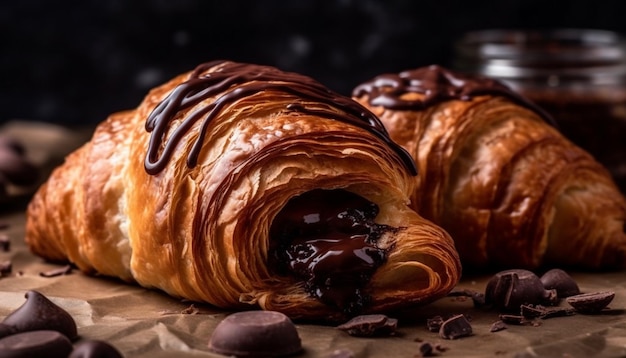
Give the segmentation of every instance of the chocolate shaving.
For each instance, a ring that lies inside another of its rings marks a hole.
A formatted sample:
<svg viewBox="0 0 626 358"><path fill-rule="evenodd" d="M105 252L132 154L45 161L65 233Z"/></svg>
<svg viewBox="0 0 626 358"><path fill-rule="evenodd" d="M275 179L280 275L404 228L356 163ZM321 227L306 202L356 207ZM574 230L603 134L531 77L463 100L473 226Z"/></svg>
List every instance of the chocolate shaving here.
<svg viewBox="0 0 626 358"><path fill-rule="evenodd" d="M71 265L67 265L60 268L55 269L43 272L40 272L40 276L49 278L63 275L67 275L71 273L72 271L72 267Z"/></svg>
<svg viewBox="0 0 626 358"><path fill-rule="evenodd" d="M355 317L349 321L338 326L337 329L342 330L353 336L362 337L385 336L394 335L397 327L397 319L391 318L381 314L373 314L371 315L363 315Z"/></svg>
<svg viewBox="0 0 626 358"><path fill-rule="evenodd" d="M506 324L501 320L498 320L492 324L490 328L490 332L497 332L508 328Z"/></svg>

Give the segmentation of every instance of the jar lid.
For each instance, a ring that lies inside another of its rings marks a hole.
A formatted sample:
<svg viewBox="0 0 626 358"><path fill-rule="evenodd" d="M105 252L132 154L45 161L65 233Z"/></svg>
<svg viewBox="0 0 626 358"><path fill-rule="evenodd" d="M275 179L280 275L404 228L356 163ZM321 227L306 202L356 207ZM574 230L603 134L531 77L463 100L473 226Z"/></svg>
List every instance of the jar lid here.
<svg viewBox="0 0 626 358"><path fill-rule="evenodd" d="M583 76L596 75L605 73L613 75L626 73L626 40L618 33L606 30L580 29L517 30L494 29L469 32L462 36L454 45L455 58L454 65L458 70L484 74L495 77L509 77L532 76L546 72L553 72L557 69L562 75Z"/></svg>

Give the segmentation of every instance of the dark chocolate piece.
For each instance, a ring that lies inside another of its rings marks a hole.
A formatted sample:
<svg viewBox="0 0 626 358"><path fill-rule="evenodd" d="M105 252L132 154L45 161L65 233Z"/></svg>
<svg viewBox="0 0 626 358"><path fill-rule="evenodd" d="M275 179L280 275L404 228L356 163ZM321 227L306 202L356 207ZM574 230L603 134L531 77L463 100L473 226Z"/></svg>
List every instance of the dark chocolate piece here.
<svg viewBox="0 0 626 358"><path fill-rule="evenodd" d="M472 327L470 323L467 319L465 315L460 314L452 317L444 321L441 326L439 332L439 337L446 339L456 339L472 335L473 331Z"/></svg>
<svg viewBox="0 0 626 358"><path fill-rule="evenodd" d="M108 343L103 341L97 340L86 340L77 343L68 358L123 358L123 355L114 347Z"/></svg>
<svg viewBox="0 0 626 358"><path fill-rule="evenodd" d="M73 269L71 265L65 265L65 266L47 271L43 272L40 272L40 276L49 278L58 276L70 274L72 270Z"/></svg>
<svg viewBox="0 0 626 358"><path fill-rule="evenodd" d="M439 332L441 326L444 321L443 317L439 315L438 315L431 318L428 318L426 322L427 329L431 332Z"/></svg>
<svg viewBox="0 0 626 358"><path fill-rule="evenodd" d="M550 318L568 316L575 314L575 310L571 308L559 307L546 307L539 305L522 305L520 311L522 316L529 319L536 318L546 319Z"/></svg>
<svg viewBox="0 0 626 358"><path fill-rule="evenodd" d="M70 340L74 340L77 336L77 326L70 314L37 291L28 291L25 296L27 300L24 304L7 316L2 323L13 328L17 332L23 332L41 330L52 330L57 331L67 336Z"/></svg>
<svg viewBox="0 0 626 358"><path fill-rule="evenodd" d="M501 320L498 320L493 323L490 328L490 332L497 332L508 328L506 324Z"/></svg>
<svg viewBox="0 0 626 358"><path fill-rule="evenodd" d="M549 290L551 289L555 289L557 293L558 298L562 299L571 296L580 294L580 290L575 280L568 274L564 270L560 269L551 269L542 275L540 279L545 288Z"/></svg>
<svg viewBox="0 0 626 358"><path fill-rule="evenodd" d="M226 106L241 99L263 91L272 91L291 94L301 97L306 101L322 102L325 106L310 106L303 103L295 102L286 106L285 111L301 112L344 122L365 129L380 139L394 151L413 175L417 175L417 167L409 153L390 139L386 130L379 119L367 109L351 98L335 93L311 78L295 73L284 72L272 67L217 60L199 65L190 75L186 81L180 84L160 103L155 108L146 121L145 128L151 135L145 161L145 170L153 176L164 169L175 148L195 122L203 120L202 129L193 144L185 147L191 148L187 157L188 167L195 167L208 125ZM213 96L218 96L212 104L181 119L180 123L166 139L166 134L170 132L169 127L179 112ZM207 70L220 65L220 70L206 74Z"/></svg>
<svg viewBox="0 0 626 358"><path fill-rule="evenodd" d="M67 358L73 348L72 344L68 338L59 332L51 330L38 330L33 331L18 333L0 339L0 357L7 358Z"/></svg>
<svg viewBox="0 0 626 358"><path fill-rule="evenodd" d="M429 357L436 356L433 345L429 342L423 342L419 345L418 349L418 353L417 357Z"/></svg>
<svg viewBox="0 0 626 358"><path fill-rule="evenodd" d="M491 304L504 311L519 312L521 305L526 304L544 304L555 305L559 300L555 289L546 290L538 276L531 271L518 269L513 269L499 272L491 278L487 285L485 293L485 300L486 304Z"/></svg>
<svg viewBox="0 0 626 358"><path fill-rule="evenodd" d="M219 323L215 329L209 341L208 346L212 351L225 355L244 356L257 356L272 357L292 355L302 350L301 341L295 326L291 320L284 314L272 311L245 311L231 314Z"/></svg>
<svg viewBox="0 0 626 358"><path fill-rule="evenodd" d="M274 219L270 231L270 250L269 265L280 275L292 275L304 281L306 290L312 296L329 305L339 308L348 316L357 316L370 301L370 297L364 293L363 289L377 269L386 261L387 252L377 246L378 239L393 228L383 225L376 224L374 220L379 210L377 205L356 194L343 190L323 190L319 189L307 192L291 199Z"/></svg>
<svg viewBox="0 0 626 358"><path fill-rule="evenodd" d="M383 336L387 336L395 334L397 326L397 319L387 317L386 315L378 314L372 314L370 315L363 315L355 317L347 322L340 325L336 328L346 332L352 336L364 337Z"/></svg>
<svg viewBox="0 0 626 358"><path fill-rule="evenodd" d="M521 315L507 314L500 314L499 317L500 321L504 323L519 325L525 325L530 324L532 320L530 320Z"/></svg>
<svg viewBox="0 0 626 358"><path fill-rule="evenodd" d="M566 298L566 302L574 308L578 312L586 314L593 314L598 313L605 309L608 305L615 297L615 293L611 291L600 292L586 293L573 296Z"/></svg>

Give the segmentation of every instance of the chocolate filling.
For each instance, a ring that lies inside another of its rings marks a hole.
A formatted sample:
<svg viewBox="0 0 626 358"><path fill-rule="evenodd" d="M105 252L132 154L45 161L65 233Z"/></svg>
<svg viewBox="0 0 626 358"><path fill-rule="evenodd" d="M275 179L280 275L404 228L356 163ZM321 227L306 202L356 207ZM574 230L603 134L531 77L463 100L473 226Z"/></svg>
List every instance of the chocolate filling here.
<svg viewBox="0 0 626 358"><path fill-rule="evenodd" d="M373 222L379 211L378 206L358 195L340 189L332 190L315 189L291 199L274 219L270 232L270 265L280 275L292 275L304 281L306 291L326 304L337 307L347 314L358 314L369 302L370 298L363 290L376 270L386 259L388 253L377 244L382 234L394 229L388 226Z"/></svg>

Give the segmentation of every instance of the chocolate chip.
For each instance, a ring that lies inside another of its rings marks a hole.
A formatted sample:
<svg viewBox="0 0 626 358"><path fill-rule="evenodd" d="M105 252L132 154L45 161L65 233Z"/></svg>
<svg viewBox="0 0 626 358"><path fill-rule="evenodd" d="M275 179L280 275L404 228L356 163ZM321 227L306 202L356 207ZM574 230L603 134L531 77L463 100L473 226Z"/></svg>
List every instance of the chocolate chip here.
<svg viewBox="0 0 626 358"><path fill-rule="evenodd" d="M52 302L47 297L36 291L28 291L25 296L27 300L24 304L10 314L3 320L2 324L12 327L16 332L23 332L41 330L52 330L57 331L67 336L70 340L74 340L77 336L77 326L70 314Z"/></svg>
<svg viewBox="0 0 626 358"><path fill-rule="evenodd" d="M494 306L504 311L519 311L522 304L546 304L555 305L559 300L555 289L546 290L538 276L530 271L518 269L501 271L493 276L487 284L485 295L485 302Z"/></svg>
<svg viewBox="0 0 626 358"><path fill-rule="evenodd" d="M431 318L427 319L426 323L427 329L431 332L439 332L440 328L444 321L443 317L438 315Z"/></svg>
<svg viewBox="0 0 626 358"><path fill-rule="evenodd" d="M71 265L65 265L65 266L55 269L43 272L40 272L40 276L49 278L58 276L70 274L71 273L73 269Z"/></svg>
<svg viewBox="0 0 626 358"><path fill-rule="evenodd" d="M387 317L386 315L378 314L373 314L369 315L364 315L358 316L339 326L336 328L344 331L353 336L365 337L380 336L387 336L395 334L397 326L397 319Z"/></svg>
<svg viewBox="0 0 626 358"><path fill-rule="evenodd" d="M506 324L501 320L498 320L492 324L490 328L490 332L497 332L508 328Z"/></svg>
<svg viewBox="0 0 626 358"><path fill-rule="evenodd" d="M459 314L443 322L440 328L439 333L439 337L446 339L455 339L472 335L473 333L471 325L465 316L461 314Z"/></svg>
<svg viewBox="0 0 626 358"><path fill-rule="evenodd" d="M578 312L588 314L593 314L598 313L607 307L607 305L615 298L615 293L611 291L600 292L586 293L568 297L565 301L574 308Z"/></svg>
<svg viewBox="0 0 626 358"><path fill-rule="evenodd" d="M271 311L245 311L231 314L219 323L215 329L208 343L208 348L219 354L241 356L285 356L297 353L302 350L301 340L295 327L291 320L282 313Z"/></svg>
<svg viewBox="0 0 626 358"><path fill-rule="evenodd" d="M431 357L436 355L434 351L434 349L433 345L429 342L422 342L419 347L418 350L419 354L418 357Z"/></svg>
<svg viewBox="0 0 626 358"><path fill-rule="evenodd" d="M73 348L69 339L59 332L50 330L38 330L14 334L0 339L0 357L7 358L67 358Z"/></svg>
<svg viewBox="0 0 626 358"><path fill-rule="evenodd" d="M540 279L545 289L556 289L558 298L564 298L575 295L580 294L580 290L575 280L568 274L564 270L558 269L551 269L542 275Z"/></svg>
<svg viewBox="0 0 626 358"><path fill-rule="evenodd" d="M98 340L85 340L77 343L72 352L68 358L123 358L123 355L114 347L106 342Z"/></svg>

